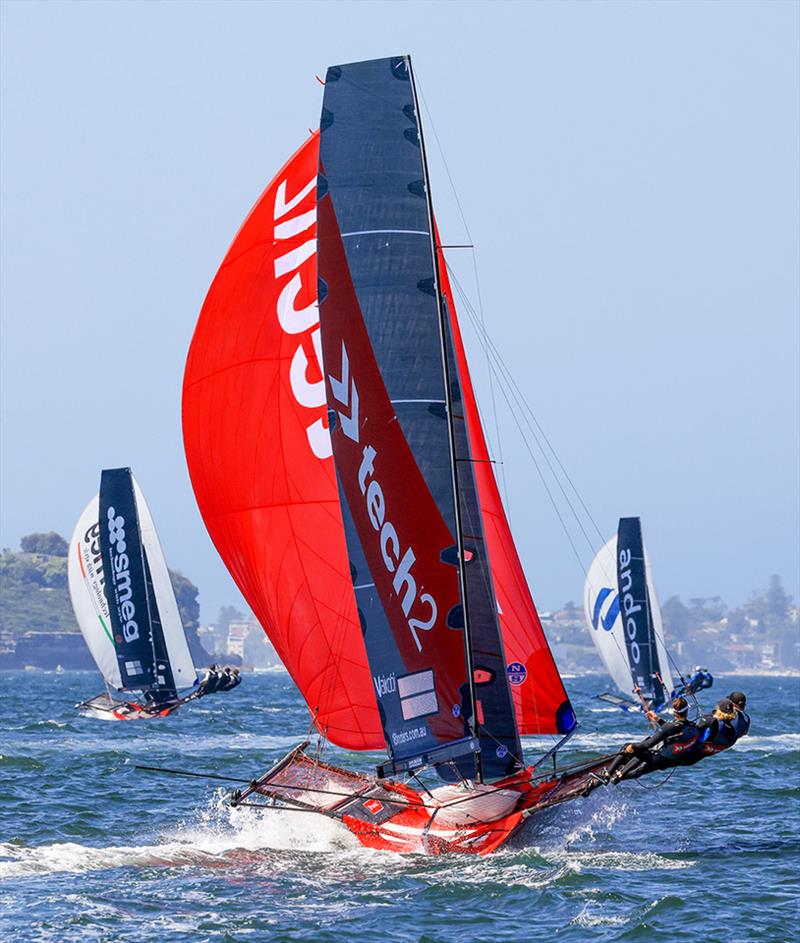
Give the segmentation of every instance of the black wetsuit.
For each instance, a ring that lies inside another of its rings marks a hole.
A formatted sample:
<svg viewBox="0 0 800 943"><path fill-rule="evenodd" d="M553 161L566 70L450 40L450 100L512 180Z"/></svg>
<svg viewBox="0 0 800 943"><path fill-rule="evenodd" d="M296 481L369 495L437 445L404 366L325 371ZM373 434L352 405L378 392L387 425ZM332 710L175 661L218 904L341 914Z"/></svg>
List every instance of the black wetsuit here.
<svg viewBox="0 0 800 943"><path fill-rule="evenodd" d="M621 779L636 778L647 772L679 766L692 765L704 757L699 748L703 732L704 720L698 724L688 721L675 720L670 722L662 722L661 726L651 736L633 745L633 753L620 753L609 769L610 776L621 769Z"/></svg>
<svg viewBox="0 0 800 943"><path fill-rule="evenodd" d="M220 675L217 671L209 669L206 676L198 687L198 694L201 696L216 692L219 688L220 680Z"/></svg>

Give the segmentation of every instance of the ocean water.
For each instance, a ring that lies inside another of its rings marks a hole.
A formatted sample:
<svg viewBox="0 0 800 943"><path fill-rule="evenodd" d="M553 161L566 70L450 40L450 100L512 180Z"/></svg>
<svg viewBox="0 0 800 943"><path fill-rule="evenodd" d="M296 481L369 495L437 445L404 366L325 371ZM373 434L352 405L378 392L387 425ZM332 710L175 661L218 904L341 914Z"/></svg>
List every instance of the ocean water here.
<svg viewBox="0 0 800 943"><path fill-rule="evenodd" d="M87 673L0 672L0 939L20 941L290 941L470 943L474 941L670 941L690 939L704 943L758 943L798 940L800 853L800 680L791 678L721 678L703 698L704 707L736 687L749 693L753 733L733 749L689 769L604 790L534 818L512 845L487 858L404 856L365 850L340 825L304 812L230 810L222 783L137 771L135 764L163 765L248 779L259 774L307 733L307 713L287 674L248 675L237 690L189 705L171 718L112 724L79 716L72 704L99 691L99 676ZM600 676L566 680L582 725L571 756L579 760L644 734L646 722L592 700L605 683ZM363 769L371 759L331 749L330 758ZM529 753L549 741L529 742Z"/></svg>

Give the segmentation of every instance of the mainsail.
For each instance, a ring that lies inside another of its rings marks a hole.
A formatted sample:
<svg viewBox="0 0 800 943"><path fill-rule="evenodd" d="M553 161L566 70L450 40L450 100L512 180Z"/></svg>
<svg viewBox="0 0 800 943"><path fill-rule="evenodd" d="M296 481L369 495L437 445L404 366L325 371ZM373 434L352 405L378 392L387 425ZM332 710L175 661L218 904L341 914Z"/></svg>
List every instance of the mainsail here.
<svg viewBox="0 0 800 943"><path fill-rule="evenodd" d="M332 419L332 439L352 578L367 654L375 683L384 734L394 770L425 763L456 762L462 775L499 778L518 768L521 756L480 510L446 298L441 293L428 182L410 62L405 56L332 67L328 70L322 111L318 195L320 323Z"/></svg>
<svg viewBox="0 0 800 943"><path fill-rule="evenodd" d="M90 501L80 518L73 535L69 559L69 588L75 614L87 644L108 686L117 690L157 690L169 693L195 684L196 675L168 572L149 509L129 469L103 470L99 494Z"/></svg>
<svg viewBox="0 0 800 943"><path fill-rule="evenodd" d="M629 696L639 689L643 698L656 709L665 703L673 687L664 640L660 612L647 552L644 546L639 518L621 518L616 535L607 542L595 558L588 572L584 590L584 606L587 623L594 642L613 680L621 691Z"/></svg>

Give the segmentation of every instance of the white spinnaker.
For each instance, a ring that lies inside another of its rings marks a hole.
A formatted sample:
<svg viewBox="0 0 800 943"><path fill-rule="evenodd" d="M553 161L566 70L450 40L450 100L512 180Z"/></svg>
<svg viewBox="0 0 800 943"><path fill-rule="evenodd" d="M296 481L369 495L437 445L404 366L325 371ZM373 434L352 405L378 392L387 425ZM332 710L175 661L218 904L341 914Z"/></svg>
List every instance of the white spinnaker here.
<svg viewBox="0 0 800 943"><path fill-rule="evenodd" d="M651 618L654 631L659 669L660 674L665 687L665 698L669 698L674 688L666 645L660 607L654 584L652 568L646 547L644 547L645 571Z"/></svg>
<svg viewBox="0 0 800 943"><path fill-rule="evenodd" d="M104 591L103 565L99 545L99 498L96 494L89 503L78 520L70 544L68 558L68 583L71 601L78 624L91 653L108 686L120 691L122 687L108 606Z"/></svg>
<svg viewBox="0 0 800 943"><path fill-rule="evenodd" d="M150 512L139 485L134 478L133 482L139 519L141 541L148 562L168 655L176 688L180 690L193 686L197 679L197 673L189 649L165 559Z"/></svg>
<svg viewBox="0 0 800 943"><path fill-rule="evenodd" d="M584 610L589 633L613 681L624 695L635 700L632 676L625 642L623 621L619 614L619 597L617 583L617 535L615 534L602 548L590 566L584 588ZM613 609L617 614L613 618Z"/></svg>

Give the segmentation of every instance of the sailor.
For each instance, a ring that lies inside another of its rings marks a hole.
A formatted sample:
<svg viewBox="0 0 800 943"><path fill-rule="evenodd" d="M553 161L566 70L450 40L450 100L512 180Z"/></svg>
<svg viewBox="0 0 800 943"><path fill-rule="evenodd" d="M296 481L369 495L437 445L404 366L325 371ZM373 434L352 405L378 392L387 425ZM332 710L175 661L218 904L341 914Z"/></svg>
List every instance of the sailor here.
<svg viewBox="0 0 800 943"><path fill-rule="evenodd" d="M205 675L199 685L197 692L198 696L203 696L217 691L219 687L220 675L215 664L211 664L207 670Z"/></svg>
<svg viewBox="0 0 800 943"><path fill-rule="evenodd" d="M647 772L683 765L691 765L703 758L698 748L702 733L702 726L688 720L689 704L685 698L679 696L672 703L674 720L667 722L654 717L661 724L653 734L636 744L630 743L620 752L603 776L599 776L588 783L584 791L584 796L599 785L610 782L618 783L624 779L637 778Z"/></svg>
<svg viewBox="0 0 800 943"><path fill-rule="evenodd" d="M733 691L728 698L733 705L735 713L733 724L737 733L737 739L748 734L750 726L750 716L745 712L746 702L746 697L744 693L740 691Z"/></svg>
<svg viewBox="0 0 800 943"><path fill-rule="evenodd" d="M737 716L733 702L728 698L723 698L717 705L712 715L703 722L703 729L699 743L700 758L721 752L734 744L740 735L734 723Z"/></svg>
<svg viewBox="0 0 800 943"><path fill-rule="evenodd" d="M219 690L222 691L229 691L241 683L241 679L239 669L231 666L226 666L222 674Z"/></svg>

